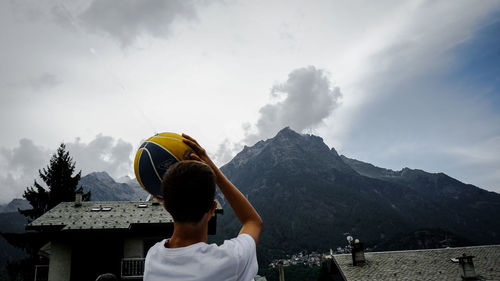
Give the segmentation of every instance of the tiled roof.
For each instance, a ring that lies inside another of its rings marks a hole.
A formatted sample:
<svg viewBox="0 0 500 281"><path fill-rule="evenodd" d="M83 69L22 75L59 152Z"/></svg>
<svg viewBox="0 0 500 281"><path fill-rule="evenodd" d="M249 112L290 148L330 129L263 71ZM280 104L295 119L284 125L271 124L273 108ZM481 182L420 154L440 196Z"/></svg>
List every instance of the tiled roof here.
<svg viewBox="0 0 500 281"><path fill-rule="evenodd" d="M27 229L32 229L39 230L45 228L59 228L63 231L68 230L109 229L129 229L132 225L149 224L166 224L173 223L173 219L169 213L165 210L161 204L155 204L151 201L147 202L99 201L88 201L77 207L74 202L63 202L44 214L39 218L28 224ZM219 203L217 207L218 212L223 211Z"/></svg>
<svg viewBox="0 0 500 281"><path fill-rule="evenodd" d="M345 279L349 281L354 280L360 281L367 280L383 280L387 281L394 280L400 281L409 280L432 280L441 281L445 280L449 281L462 280L459 273L459 263L451 260L465 254L474 256L473 261L479 280L500 280L500 245L495 245L491 246L485 246L454 248L420 250L385 252L365 252L366 264L359 266L352 266L352 257L350 254L334 255L334 259L341 271Z"/></svg>

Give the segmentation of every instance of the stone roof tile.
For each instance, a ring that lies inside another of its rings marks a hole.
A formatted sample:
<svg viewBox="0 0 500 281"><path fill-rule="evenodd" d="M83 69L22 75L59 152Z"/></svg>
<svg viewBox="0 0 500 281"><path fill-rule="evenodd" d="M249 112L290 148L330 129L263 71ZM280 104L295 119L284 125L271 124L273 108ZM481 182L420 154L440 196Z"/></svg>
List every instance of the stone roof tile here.
<svg viewBox="0 0 500 281"><path fill-rule="evenodd" d="M128 229L134 224L173 223L173 217L165 210L161 204L155 204L150 201L146 202L102 201L90 201L82 202L82 206L75 206L75 202L63 202L47 212L26 226L29 229L40 229L48 227L55 227L60 226L64 230L105 229ZM221 205L217 202L217 211L222 212Z"/></svg>
<svg viewBox="0 0 500 281"><path fill-rule="evenodd" d="M399 281L404 280L421 280L438 281L447 280L452 281L457 280L462 280L459 273L459 264L450 260L466 254L474 256L473 263L480 280L500 280L500 245L495 245L491 246L485 246L454 248L384 252L365 252L366 264L358 266L352 266L352 258L350 254L338 255L334 255L334 259L347 281L355 280L359 281L368 280L384 280L388 281L395 280Z"/></svg>

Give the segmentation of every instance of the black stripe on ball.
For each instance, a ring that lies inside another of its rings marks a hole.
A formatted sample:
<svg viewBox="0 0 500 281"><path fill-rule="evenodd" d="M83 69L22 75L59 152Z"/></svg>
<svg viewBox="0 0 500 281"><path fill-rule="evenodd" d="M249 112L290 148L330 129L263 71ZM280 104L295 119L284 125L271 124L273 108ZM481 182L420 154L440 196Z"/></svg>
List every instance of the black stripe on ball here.
<svg viewBox="0 0 500 281"><path fill-rule="evenodd" d="M163 176L167 170L170 166L178 161L174 156L163 147L155 143L151 142L147 144L145 148L150 152L156 170L161 178L163 178Z"/></svg>
<svg viewBox="0 0 500 281"><path fill-rule="evenodd" d="M161 181L155 171L155 169L151 160L149 151L145 147L141 154L139 161L139 172L140 178L142 183L149 193L155 196L161 195Z"/></svg>

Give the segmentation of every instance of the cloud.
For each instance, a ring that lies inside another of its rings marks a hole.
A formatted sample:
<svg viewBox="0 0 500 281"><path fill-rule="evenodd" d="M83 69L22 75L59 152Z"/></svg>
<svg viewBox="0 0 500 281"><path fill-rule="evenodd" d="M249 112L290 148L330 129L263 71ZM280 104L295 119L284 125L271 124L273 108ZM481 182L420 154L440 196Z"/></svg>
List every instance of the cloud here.
<svg viewBox="0 0 500 281"><path fill-rule="evenodd" d="M43 73L43 74L36 78L29 81L29 83L30 87L36 91L53 88L54 87L61 83L61 82L55 75L48 73Z"/></svg>
<svg viewBox="0 0 500 281"><path fill-rule="evenodd" d="M29 186L33 185L33 180L41 181L38 177L38 170L46 167L55 149L49 149L36 145L32 140L26 139L21 139L16 147L10 149L4 148L0 148L0 185L2 189L2 196L0 199L0 203L7 203L13 198L22 196L23 191ZM83 175L96 171L106 171L112 176L116 178L129 174L132 170L132 166L131 153L133 148L131 144L119 139L99 134L93 140L88 143L84 143L78 138L73 142L66 142L66 147L76 164L77 172L81 169Z"/></svg>
<svg viewBox="0 0 500 281"><path fill-rule="evenodd" d="M330 116L334 109L339 106L342 95L339 87L333 87L327 71L311 66L296 69L290 72L287 80L283 83L278 83L273 86L270 93L271 98L271 102L261 107L259 111L260 116L254 127L249 123L245 123L241 126L246 135L243 140L234 142L226 139L220 144L213 157L216 164L222 165L231 160L233 156L243 148L244 144L252 145L256 142L273 136L280 130L287 126L297 131L301 132L307 130L313 129L322 124L323 121Z"/></svg>
<svg viewBox="0 0 500 281"><path fill-rule="evenodd" d="M50 158L50 151L42 147L35 145L32 140L26 139L21 139L18 146L12 149L0 148L0 166L1 170L0 175L0 185L2 189L2 196L0 200L0 203L5 203L11 200L12 198L21 196L24 189L31 184L32 184L34 179L37 178L39 169L45 166Z"/></svg>
<svg viewBox="0 0 500 281"><path fill-rule="evenodd" d="M12 173L16 175L23 174L28 174L33 171L37 171L46 161L49 155L49 151L41 147L34 144L32 140L26 139L21 139L19 142L19 146L10 150L3 148L0 151L1 156L6 160L2 163L9 163L5 167L1 167L4 169L8 168Z"/></svg>
<svg viewBox="0 0 500 281"><path fill-rule="evenodd" d="M217 150L213 156L213 160L217 165L221 166L227 163L233 158L236 153L242 150L243 146L241 143L237 142L233 142L226 138L223 142L219 145Z"/></svg>
<svg viewBox="0 0 500 281"><path fill-rule="evenodd" d="M459 2L427 2L414 7L405 25L396 25L405 27L384 40L384 47L373 53L365 62L367 74L350 86L349 98L356 96L356 100L344 100L344 106L338 111L341 122L334 123L326 139L333 139L342 146L340 150L342 154L384 167L398 169L406 166L434 172L444 172L457 179L483 187L498 191L499 162L488 155L498 149L498 136L500 132L498 110L491 106L495 101L488 92L498 93L498 87L494 87L494 79L472 81L479 72L485 77L494 77L495 68L481 65L475 69L462 61L486 62L494 66L493 55L486 60L485 55L496 49L490 33L485 36L481 36L485 29L498 21L498 15L490 14L498 9L498 3L489 2L467 6ZM443 17L446 13L453 16Z"/></svg>
<svg viewBox="0 0 500 281"><path fill-rule="evenodd" d="M147 35L164 38L170 35L171 31L171 26L177 19L194 20L197 16L194 2L189 0L171 0L167 1L163 0L93 0L87 9L78 17L91 31L104 33L119 41L124 46L129 45L143 35Z"/></svg>
<svg viewBox="0 0 500 281"><path fill-rule="evenodd" d="M271 136L284 127L289 126L293 129L300 132L305 130L314 128L321 124L324 119L328 117L337 106L342 95L339 87L333 87L326 71L312 66L296 69L289 74L286 82L277 84L271 89L271 97L275 99L280 99L279 102L267 104L259 109L260 116L255 126L257 131L247 135L245 142L250 145L254 142Z"/></svg>
<svg viewBox="0 0 500 281"><path fill-rule="evenodd" d="M76 162L77 168L82 169L82 173L85 174L96 171L105 171L115 178L126 175L131 172L132 166L131 154L133 148L131 144L120 139L115 139L112 137L99 134L92 141L87 144L82 142L79 138L72 142L66 144L68 150Z"/></svg>

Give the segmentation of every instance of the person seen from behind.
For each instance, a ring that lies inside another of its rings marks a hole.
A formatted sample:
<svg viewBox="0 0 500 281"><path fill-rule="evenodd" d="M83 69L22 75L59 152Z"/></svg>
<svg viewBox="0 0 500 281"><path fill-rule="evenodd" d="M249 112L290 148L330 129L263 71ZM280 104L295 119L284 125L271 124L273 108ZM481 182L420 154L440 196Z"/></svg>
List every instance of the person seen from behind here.
<svg viewBox="0 0 500 281"><path fill-rule="evenodd" d="M190 155L191 160L178 162L170 167L164 175L162 183L163 206L172 215L174 222L174 230L172 236L157 243L148 251L145 262L144 281L176 280L207 281L219 280L223 281L236 280L246 281L253 280L258 270L256 254L256 248L262 229L263 224L262 220L257 212L246 198L224 175L211 160L204 149L190 136L183 134L183 141L195 152ZM243 226L236 238L227 240L221 245L207 244L208 221L214 216L217 205L215 198L216 185L218 186Z"/></svg>

